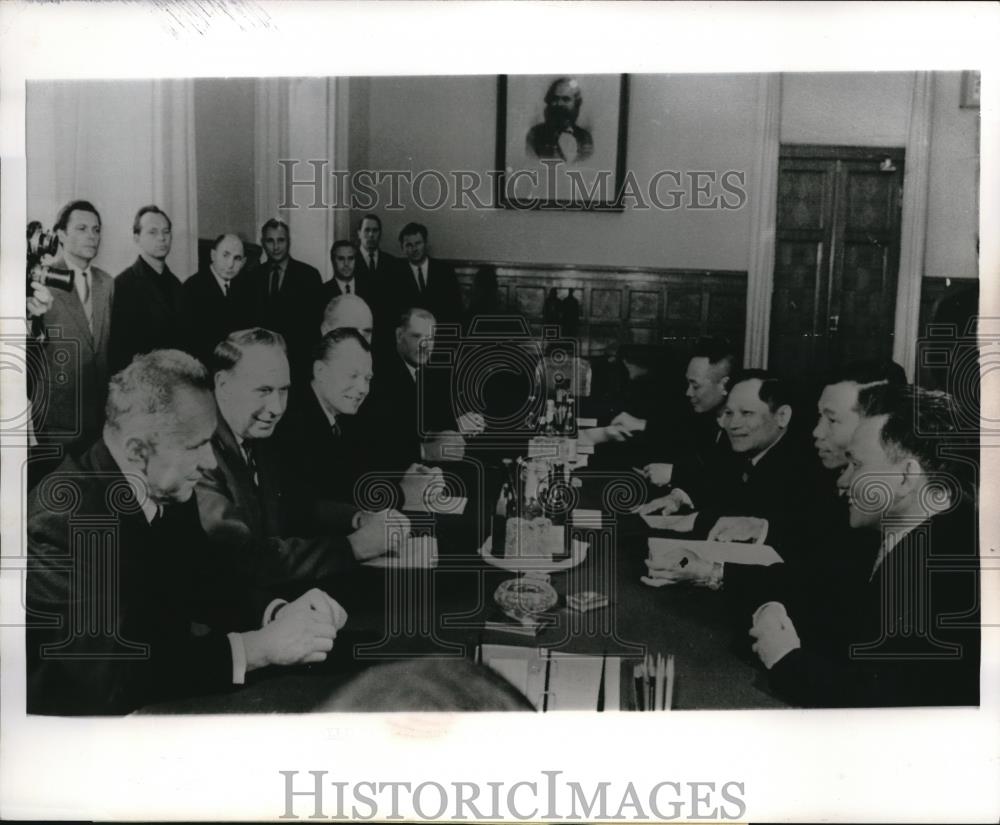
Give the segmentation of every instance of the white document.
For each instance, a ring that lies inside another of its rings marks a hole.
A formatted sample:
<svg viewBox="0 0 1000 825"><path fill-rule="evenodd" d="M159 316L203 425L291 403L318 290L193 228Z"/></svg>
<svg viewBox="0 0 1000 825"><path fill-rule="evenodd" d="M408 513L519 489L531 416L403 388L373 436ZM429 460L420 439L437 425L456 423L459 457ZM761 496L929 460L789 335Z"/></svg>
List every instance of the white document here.
<svg viewBox="0 0 1000 825"><path fill-rule="evenodd" d="M676 515L662 516L646 514L641 516L650 528L660 530L669 530L679 532L689 532L694 529L697 513L691 513L683 515Z"/></svg>
<svg viewBox="0 0 1000 825"><path fill-rule="evenodd" d="M716 562L766 566L783 561L773 548L767 545L680 539L650 538L648 542L650 559L654 559L658 551L669 549L689 549L705 560Z"/></svg>

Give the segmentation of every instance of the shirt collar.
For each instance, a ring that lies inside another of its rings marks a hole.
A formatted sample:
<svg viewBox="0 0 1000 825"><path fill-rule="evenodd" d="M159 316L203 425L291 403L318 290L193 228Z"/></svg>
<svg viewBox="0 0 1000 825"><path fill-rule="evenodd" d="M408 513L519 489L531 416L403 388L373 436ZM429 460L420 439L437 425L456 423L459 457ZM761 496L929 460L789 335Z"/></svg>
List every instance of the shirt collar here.
<svg viewBox="0 0 1000 825"><path fill-rule="evenodd" d="M416 376L417 368L412 365L404 359L403 362L411 377L416 382Z"/></svg>
<svg viewBox="0 0 1000 825"><path fill-rule="evenodd" d="M228 282L217 274L213 267L210 266L210 271L214 279L218 285L222 293L226 295L226 284L229 283L231 288L231 278Z"/></svg>
<svg viewBox="0 0 1000 825"><path fill-rule="evenodd" d="M282 275L285 273L288 264L289 258L287 257L278 263L268 261L268 269L272 271L276 268L280 271Z"/></svg>

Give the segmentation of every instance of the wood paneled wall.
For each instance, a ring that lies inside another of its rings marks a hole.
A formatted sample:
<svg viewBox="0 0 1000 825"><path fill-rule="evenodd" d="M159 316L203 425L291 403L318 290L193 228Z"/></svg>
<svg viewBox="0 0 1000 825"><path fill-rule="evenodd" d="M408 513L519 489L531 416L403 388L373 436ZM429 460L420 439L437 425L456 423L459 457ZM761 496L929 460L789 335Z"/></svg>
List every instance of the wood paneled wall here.
<svg viewBox="0 0 1000 825"><path fill-rule="evenodd" d="M741 350L744 336L746 296L746 272L736 271L593 267L462 261L449 262L455 267L467 308L477 273L490 267L496 275L500 311L523 314L536 331L542 324L544 302L551 289L556 288L562 298L570 289L580 305L579 340L583 356L600 356L619 344L671 344L681 348L704 335L725 335Z"/></svg>

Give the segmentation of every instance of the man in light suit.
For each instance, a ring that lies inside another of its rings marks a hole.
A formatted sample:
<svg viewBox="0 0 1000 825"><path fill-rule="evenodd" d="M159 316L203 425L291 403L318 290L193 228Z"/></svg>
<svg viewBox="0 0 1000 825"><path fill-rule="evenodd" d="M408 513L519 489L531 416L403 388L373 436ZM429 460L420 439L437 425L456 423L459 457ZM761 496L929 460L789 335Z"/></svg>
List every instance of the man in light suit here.
<svg viewBox="0 0 1000 825"><path fill-rule="evenodd" d="M39 349L42 373L34 382L32 395L33 425L38 444L29 467L29 486L33 486L44 474L54 468L66 452L87 446L100 434L104 418L104 405L110 373L108 356L114 286L112 277L92 264L100 248L101 220L97 209L87 200L73 200L61 208L54 227L59 245L57 259L51 264L53 268L73 270L73 286L69 291L53 290L51 306L36 322L37 337L29 345Z"/></svg>
<svg viewBox="0 0 1000 825"><path fill-rule="evenodd" d="M134 263L116 277L112 319L113 335L110 342L110 368L114 373L128 365L136 354L148 352L154 349L182 348L185 336L182 326L182 284L165 262L172 245L172 224L168 215L155 205L147 205L139 209L133 222L133 237L140 253Z"/></svg>
<svg viewBox="0 0 1000 825"><path fill-rule="evenodd" d="M454 271L448 266L429 257L427 251L428 230L420 223L408 223L399 234L400 245L406 259L396 270L387 298L395 307L396 318L409 308L419 307L431 312L439 323L454 323L461 320L462 312L461 296Z"/></svg>
<svg viewBox="0 0 1000 825"><path fill-rule="evenodd" d="M211 442L217 466L204 472L196 490L202 524L209 537L230 547L243 548L265 560L259 574L269 586L280 586L291 595L315 582L337 574L361 561L386 553L390 531L404 539L409 527L405 517L392 511L365 514L350 507L340 508L340 519L329 519L330 535L302 537L286 533L287 507L276 449L267 443L285 412L291 383L284 339L270 330L256 328L234 332L217 346L213 359L215 396L218 408L218 424Z"/></svg>

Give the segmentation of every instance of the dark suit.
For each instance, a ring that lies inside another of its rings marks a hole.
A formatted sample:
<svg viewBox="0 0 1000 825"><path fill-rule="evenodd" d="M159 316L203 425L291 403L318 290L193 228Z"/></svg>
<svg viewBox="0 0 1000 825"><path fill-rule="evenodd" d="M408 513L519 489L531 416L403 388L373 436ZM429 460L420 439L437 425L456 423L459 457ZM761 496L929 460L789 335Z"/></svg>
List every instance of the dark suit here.
<svg viewBox="0 0 1000 825"><path fill-rule="evenodd" d="M709 528L719 516L749 516L768 519L769 527L766 541L786 560L810 551L807 543L811 521L818 497L829 498L829 494L814 450L787 432L753 464L744 454L723 452L716 465L705 467L712 474L711 486L706 486L700 498L692 498L699 513L699 526ZM719 451L725 451L720 442L729 440L723 432L720 437Z"/></svg>
<svg viewBox="0 0 1000 825"><path fill-rule="evenodd" d="M373 440L375 457L373 464L380 470L399 471L421 460L421 443L429 433L455 429L456 423L451 407L451 391L445 373L432 367L422 367L415 379L410 373L404 361L396 352L380 360L370 397L366 401L360 412Z"/></svg>
<svg viewBox="0 0 1000 825"><path fill-rule="evenodd" d="M368 264L365 251L357 250L355 261L355 277L360 277L370 283L377 284L383 282L391 276L399 266L401 259L380 249L377 254L377 268L373 273Z"/></svg>
<svg viewBox="0 0 1000 825"><path fill-rule="evenodd" d="M75 288L68 292L52 288L53 306L37 323L42 339L29 341L29 350L37 351L42 371L40 375L33 376L33 427L40 444L54 444L66 449L89 446L100 434L104 419L104 408L110 375L108 350L112 321L112 307L116 284L110 275L95 267L90 268L92 324L88 323L83 305ZM44 462L30 464L32 483L57 464L60 458L43 467ZM67 265L59 260L53 266L62 268Z"/></svg>
<svg viewBox="0 0 1000 825"><path fill-rule="evenodd" d="M283 499L286 504L284 515L291 530L300 534L314 534L344 526L356 510L354 490L356 482L364 473L372 459L373 445L363 419L358 416L338 416L337 423L340 433L335 433L310 384L292 393L286 413L272 438L281 463Z"/></svg>
<svg viewBox="0 0 1000 825"><path fill-rule="evenodd" d="M234 434L220 413L212 444L218 467L203 476L195 491L202 525L211 539L227 547L251 554L257 565L259 580L270 589L277 589L290 598L296 597L320 580L352 567L355 561L349 542L343 537L287 537L282 515L286 511L280 481L280 468L274 446L263 440L252 447L257 468L257 484Z"/></svg>
<svg viewBox="0 0 1000 825"><path fill-rule="evenodd" d="M975 539L975 516L964 507L950 514L932 517L904 536L873 573L870 565L859 576L855 566L853 576L818 576L809 587L798 586L785 603L803 646L785 655L770 671L771 687L794 703L809 706L860 706L975 705L979 704L980 622L978 584L978 548ZM852 548L840 546L830 552L850 553Z"/></svg>
<svg viewBox="0 0 1000 825"><path fill-rule="evenodd" d="M386 299L394 309L393 314L397 316L410 307L421 307L430 311L439 323L456 323L461 321L463 313L460 291L454 270L450 266L432 258L427 258L424 263L425 289L420 291L413 269L408 261L402 259L388 282Z"/></svg>
<svg viewBox="0 0 1000 825"><path fill-rule="evenodd" d="M538 158L568 160L559 144L559 139L563 131L548 123L540 123L531 127L526 136L526 150ZM576 160L586 160L593 154L594 148L593 139L589 131L574 124L569 130L576 142L577 148Z"/></svg>
<svg viewBox="0 0 1000 825"><path fill-rule="evenodd" d="M207 366L216 345L232 332L251 326L250 311L246 298L246 290L241 274L232 280L228 298L223 292L211 270L202 270L190 277L183 285L183 310L187 335L186 348Z"/></svg>
<svg viewBox="0 0 1000 825"><path fill-rule="evenodd" d="M362 250L356 250L354 277L360 283L365 284L369 294L358 293L365 299L373 313L375 324L375 334L386 343L390 343L398 316L398 309L391 292L393 277L401 263L401 259L382 250L378 250L376 271L372 272Z"/></svg>
<svg viewBox="0 0 1000 825"><path fill-rule="evenodd" d="M110 342L110 365L113 373L127 366L136 354L145 353L155 349L184 348L185 335L182 323L182 284L167 266L162 273L158 273L140 256L132 265L117 276L112 314L112 334Z"/></svg>
<svg viewBox="0 0 1000 825"><path fill-rule="evenodd" d="M123 714L155 701L231 688L233 667L230 643L223 631L241 631L260 626L265 603L240 586L223 558L209 551L194 502L165 507L162 522L151 527L126 480L102 440L77 459L68 457L59 469L33 491L28 502L27 647L27 712L65 715ZM191 634L192 620L218 628L196 637ZM80 625L92 621L98 631ZM72 489L69 499L60 494ZM56 646L44 652L41 645Z"/></svg>
<svg viewBox="0 0 1000 825"><path fill-rule="evenodd" d="M352 282L353 293L362 298L372 309L378 298L378 292L369 275L361 276L356 269ZM324 309L330 300L345 293L342 283L335 277L323 284L322 291L322 301Z"/></svg>
<svg viewBox="0 0 1000 825"><path fill-rule="evenodd" d="M270 295L271 263L265 263L239 276L246 279L242 284L252 324L278 332L284 336L289 350L289 361L293 366L307 363L310 351L316 339L324 307L321 276L317 269L305 263L288 258L280 288L276 296Z"/></svg>

